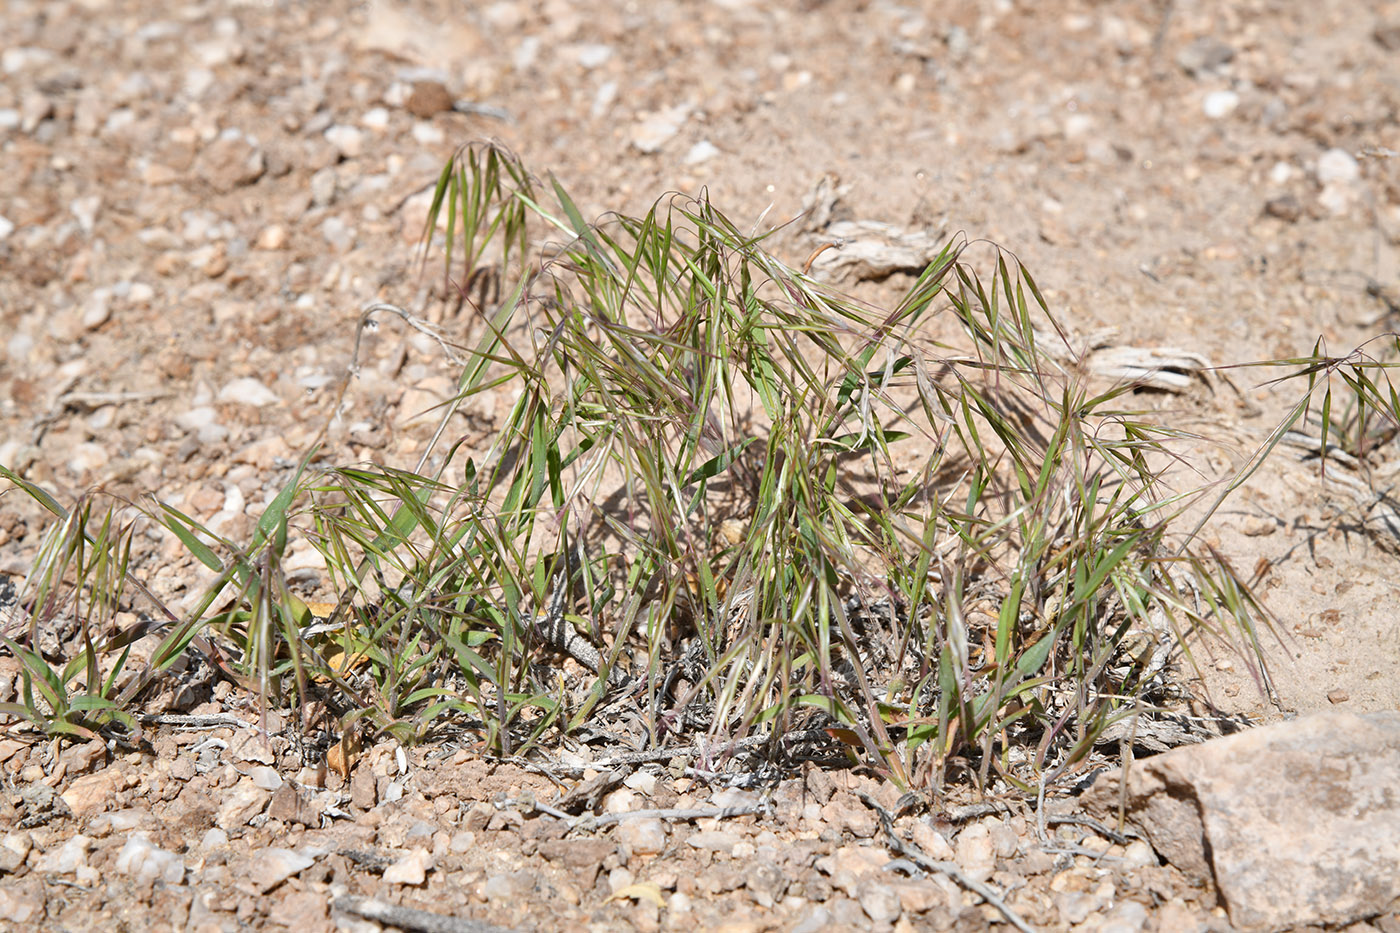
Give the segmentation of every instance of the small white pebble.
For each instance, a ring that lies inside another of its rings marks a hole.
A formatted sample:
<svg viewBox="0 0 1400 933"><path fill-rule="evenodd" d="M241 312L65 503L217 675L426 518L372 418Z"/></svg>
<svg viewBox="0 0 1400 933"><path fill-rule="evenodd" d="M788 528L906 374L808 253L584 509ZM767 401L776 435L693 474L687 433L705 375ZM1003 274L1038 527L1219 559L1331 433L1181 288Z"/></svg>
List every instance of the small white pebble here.
<svg viewBox="0 0 1400 933"><path fill-rule="evenodd" d="M683 159L684 164L691 165L702 163L721 153L719 149L707 140L702 140L691 147Z"/></svg>
<svg viewBox="0 0 1400 933"><path fill-rule="evenodd" d="M421 145L428 146L441 144L445 138L443 130L428 121L418 121L413 125L412 132L414 140Z"/></svg>
<svg viewBox="0 0 1400 933"><path fill-rule="evenodd" d="M591 70L600 66L607 62L613 55L613 48L607 45L595 43L585 43L576 46L574 50L577 61L583 68Z"/></svg>
<svg viewBox="0 0 1400 933"><path fill-rule="evenodd" d="M654 793L657 779L655 775L642 771L637 771L624 779L623 784L627 787L648 796Z"/></svg>
<svg viewBox="0 0 1400 933"><path fill-rule="evenodd" d="M1348 184L1357 181L1360 176L1360 166L1354 157L1344 149L1332 148L1319 157L1317 165L1317 178L1324 185L1335 183Z"/></svg>
<svg viewBox="0 0 1400 933"><path fill-rule="evenodd" d="M1206 116L1211 119L1220 119L1232 113L1238 106L1240 102L1239 95L1233 91L1223 90L1210 93L1203 100L1203 110Z"/></svg>
<svg viewBox="0 0 1400 933"><path fill-rule="evenodd" d="M358 157L362 152L364 139L363 132L357 128L352 126L339 124L329 127L325 132L325 137L340 153L344 158L351 159Z"/></svg>

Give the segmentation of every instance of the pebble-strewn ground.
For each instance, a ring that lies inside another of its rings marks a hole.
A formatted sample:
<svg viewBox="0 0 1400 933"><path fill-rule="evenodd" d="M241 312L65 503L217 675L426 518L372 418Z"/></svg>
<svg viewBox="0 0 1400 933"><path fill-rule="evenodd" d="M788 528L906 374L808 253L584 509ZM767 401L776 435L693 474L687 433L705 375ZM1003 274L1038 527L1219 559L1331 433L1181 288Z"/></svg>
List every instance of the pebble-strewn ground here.
<svg viewBox="0 0 1400 933"><path fill-rule="evenodd" d="M1367 283L1395 292L1400 212L1400 3L986 1L919 7L886 2L400 3L5 2L0 22L0 461L66 498L98 484L123 495L153 493L234 539L242 537L331 413L364 304L381 299L414 309L467 343L480 322L448 312L413 264L432 182L456 146L488 136L510 145L537 174L556 173L590 217L608 209L643 210L667 190L708 193L740 226L789 220L824 174L839 176L847 216L999 241L1025 261L1074 334L1115 327L1119 344L1182 347L1220 364L1309 353L1319 336L1340 353L1395 324ZM851 792L868 778L814 772L779 787L772 816L668 824L647 817L565 837L563 822L507 801L555 794L546 777L456 754L376 746L350 775L297 773L275 721L270 750L256 739L257 713L231 694L193 712L237 716L243 724L154 729L151 749L128 753L0 739L0 920L46 929L373 928L327 906L339 894L364 894L522 929L956 929L985 927L998 914L942 878L914 880L873 867L887 859L872 812ZM1314 467L1281 455L1226 507L1210 536L1241 568L1254 568L1287 640L1273 655L1285 709L1396 707L1397 598L1393 556L1347 525L1352 492L1317 487ZM1203 929L1225 925L1215 902L1135 843L1120 847L1072 823L1053 828L1048 849L1021 812L911 827L928 851L992 882L1030 923L1049 929ZM329 460L413 466L454 375L431 341L388 322L370 337L325 452ZM1208 475L1242 464L1296 395L1257 387L1267 375L1237 370L1226 383L1167 401L1181 425L1229 445L1195 450ZM633 774L604 809L718 806L751 798L662 771ZM137 560L155 592L182 610L209 578L177 545L142 539ZM39 545L40 510L11 491L0 493L0 573L25 573ZM1274 718L1239 663L1208 656L1216 699L1238 711ZM484 439L510 398L505 387L474 401L454 430ZM794 229L771 242L796 265L812 248ZM303 546L289 564L314 585L316 560ZM15 665L4 659L0 692L12 697Z"/></svg>

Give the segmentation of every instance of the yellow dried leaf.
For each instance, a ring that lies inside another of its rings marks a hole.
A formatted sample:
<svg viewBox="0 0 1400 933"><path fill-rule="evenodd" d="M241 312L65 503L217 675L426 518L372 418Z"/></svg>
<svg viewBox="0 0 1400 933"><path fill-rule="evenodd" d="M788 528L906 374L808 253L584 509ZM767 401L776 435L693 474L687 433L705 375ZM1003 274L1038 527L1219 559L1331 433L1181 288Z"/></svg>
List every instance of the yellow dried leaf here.
<svg viewBox="0 0 1400 933"><path fill-rule="evenodd" d="M616 900L629 899L640 902L644 900L653 903L660 909L664 909L666 905L662 897L659 885L654 882L638 882L620 889L604 901L605 904Z"/></svg>
<svg viewBox="0 0 1400 933"><path fill-rule="evenodd" d="M343 734L339 742L327 750L326 759L327 766L338 774L344 779L348 780L354 765L360 756L361 744L358 733L351 731Z"/></svg>

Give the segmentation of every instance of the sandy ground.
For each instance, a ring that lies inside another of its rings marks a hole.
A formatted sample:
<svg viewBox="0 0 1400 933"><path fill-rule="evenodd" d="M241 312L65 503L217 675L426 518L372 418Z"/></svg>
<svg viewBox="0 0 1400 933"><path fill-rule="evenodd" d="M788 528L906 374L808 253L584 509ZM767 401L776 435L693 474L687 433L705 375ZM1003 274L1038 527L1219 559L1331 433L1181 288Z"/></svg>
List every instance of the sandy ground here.
<svg viewBox="0 0 1400 933"><path fill-rule="evenodd" d="M1391 328L1400 216L1400 3L989 1L925 6L875 2L542 3L186 4L9 1L0 72L0 461L66 498L99 484L120 495L154 494L238 538L326 419L364 304L379 299L416 309L464 338L478 322L451 315L413 265L430 187L455 146L487 137L508 145L534 172L557 174L589 217L610 209L641 212L666 191L702 191L740 225L791 220L823 177L840 180L842 216L1001 244L1025 262L1068 329L1131 347L1177 347L1223 365L1309 354L1317 341L1340 354ZM746 816L730 838L694 843L695 825L643 839L575 839L485 800L552 788L537 775L419 751L401 764L387 745L365 756L360 786L322 775L316 793L344 793L347 818L326 831L255 806L277 800L287 748L201 758L189 746L210 737L235 747L251 729L227 724L192 733L162 732L151 753L106 757L3 739L10 829L0 915L55 929L353 925L325 907L333 893L373 893L526 929L712 926L729 917L746 929L979 926L987 909L934 883L881 906L849 866L818 868L873 832L845 784L800 783L788 816L772 824ZM1230 652L1201 646L1213 697L1228 710L1267 720L1338 705L1361 711L1400 706L1395 533L1357 482L1318 483L1317 465L1282 447L1220 511L1206 538L1261 588L1279 621L1278 638L1265 638L1280 703L1268 703ZM1081 854L1038 855L1023 815L981 821L1028 916L1049 929L1097 923L1131 901L1158 930L1223 923L1210 897L1120 846L1112 871ZM331 460L412 466L433 422L417 415L450 391L452 373L431 344L388 326L374 341L328 449ZM1207 440L1186 452L1210 479L1240 468L1298 398L1302 384L1265 385L1279 371L1240 369L1181 394L1140 399ZM10 490L0 498L0 573L23 574L39 547L40 512ZM155 592L181 606L208 577L178 549L150 544L142 556ZM86 811L27 826L38 786L71 789L76 779L101 786ZM183 878L112 872L138 832L185 861ZM426 881L389 883L358 851L382 850L394 866L418 850L433 864ZM256 863L268 847L329 852L283 883ZM502 392L465 413L461 431L484 439L510 399ZM709 801L701 782L664 777L653 807ZM771 242L782 259L799 266L812 246L794 227ZM782 888L746 876L756 856L781 868ZM875 297L899 289L900 277L862 288ZM1373 463L1383 482L1393 455L1382 450ZM655 884L661 910L633 882ZM240 792L250 813L223 809Z"/></svg>

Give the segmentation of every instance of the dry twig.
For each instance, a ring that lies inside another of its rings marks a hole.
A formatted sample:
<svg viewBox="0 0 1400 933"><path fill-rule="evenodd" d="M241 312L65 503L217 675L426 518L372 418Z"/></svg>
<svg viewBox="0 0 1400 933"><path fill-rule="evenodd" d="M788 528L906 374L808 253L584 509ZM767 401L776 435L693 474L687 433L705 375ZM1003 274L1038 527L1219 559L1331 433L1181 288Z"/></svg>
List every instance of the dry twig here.
<svg viewBox="0 0 1400 933"><path fill-rule="evenodd" d="M761 814L768 812L768 807L762 803L756 804L722 808L673 808L630 811L604 815L591 820L594 826L601 827L628 819L643 818L652 818L677 821L688 821L700 819L719 819Z"/></svg>
<svg viewBox="0 0 1400 933"><path fill-rule="evenodd" d="M855 792L877 814L893 849L901 856L924 870L943 874L979 896L1001 913L1011 925L1024 933L1035 933L1032 928L988 886L966 875L956 864L932 859L917 846L904 840L895 833L892 816L874 798L862 791Z"/></svg>
<svg viewBox="0 0 1400 933"><path fill-rule="evenodd" d="M416 909L398 906L375 899L356 896L343 896L332 901L332 909L403 929L428 933L508 933L507 928L467 918L453 917Z"/></svg>

